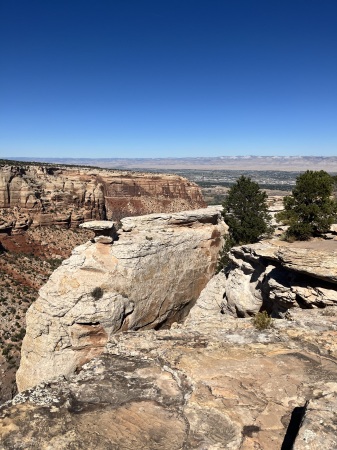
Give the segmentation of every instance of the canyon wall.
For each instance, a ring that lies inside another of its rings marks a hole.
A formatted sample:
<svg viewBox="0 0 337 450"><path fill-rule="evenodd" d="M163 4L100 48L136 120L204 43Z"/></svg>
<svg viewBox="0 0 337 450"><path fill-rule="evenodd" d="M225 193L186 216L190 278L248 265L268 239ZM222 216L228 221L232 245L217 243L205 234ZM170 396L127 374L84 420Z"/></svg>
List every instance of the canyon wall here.
<svg viewBox="0 0 337 450"><path fill-rule="evenodd" d="M40 290L38 298L28 310L26 318L27 324L26 335L23 341L20 367L17 373L18 388L22 390L59 375L69 375L95 356L101 353L110 337L117 331L157 329L182 319L214 273L219 250L222 245L222 237L226 230L219 207L209 207L204 209L168 214L154 214L122 219L122 227L113 241L107 236L101 236L75 249L71 257L64 261Z"/></svg>
<svg viewBox="0 0 337 450"><path fill-rule="evenodd" d="M119 220L123 217L158 212L173 212L201 207L205 206L201 193L197 185L180 176L84 168L41 165L33 165L11 166L0 166L0 232L17 233L26 230L29 226L52 225L67 227L75 227L84 221L96 219L108 219Z"/></svg>

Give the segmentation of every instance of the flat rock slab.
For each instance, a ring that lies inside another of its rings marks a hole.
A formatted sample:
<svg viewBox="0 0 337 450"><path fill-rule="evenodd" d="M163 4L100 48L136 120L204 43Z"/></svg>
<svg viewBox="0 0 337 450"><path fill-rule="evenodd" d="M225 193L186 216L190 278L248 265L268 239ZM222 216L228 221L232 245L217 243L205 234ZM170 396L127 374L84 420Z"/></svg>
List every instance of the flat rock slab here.
<svg viewBox="0 0 337 450"><path fill-rule="evenodd" d="M112 221L106 221L102 220L100 221L91 221L78 225L82 228L92 230L95 234L96 237L100 237L104 236L106 237L110 237L112 243L112 237L116 232L116 222Z"/></svg>
<svg viewBox="0 0 337 450"><path fill-rule="evenodd" d="M1 449L122 449L239 449L243 450L256 449L268 450L281 448L294 409L305 405L307 399L312 406L305 418L296 441L297 449L315 448L307 445L309 439L320 443L320 448L336 448L336 419L333 407L337 394L336 335L336 317L318 318L316 330L312 325L317 320L306 313L293 321L278 320L274 328L260 333L254 329L249 319L234 319L224 315L210 331L201 325L198 331L195 320L191 329L188 325L169 330L120 333L113 336L104 353L83 366L80 372L67 380L63 377L20 394L0 409L0 427Z"/></svg>
<svg viewBox="0 0 337 450"><path fill-rule="evenodd" d="M260 243L245 245L241 247L236 247L232 249L232 254L240 256L245 255L246 258L260 258L280 264L284 267L299 273L321 279L331 283L337 283L337 243L332 243L322 240L317 241L302 242L291 244L285 242L275 241L264 241Z"/></svg>
<svg viewBox="0 0 337 450"><path fill-rule="evenodd" d="M82 228L89 229L95 231L107 230L111 230L115 227L116 223L112 221L107 221L101 220L103 221L91 221L78 225Z"/></svg>

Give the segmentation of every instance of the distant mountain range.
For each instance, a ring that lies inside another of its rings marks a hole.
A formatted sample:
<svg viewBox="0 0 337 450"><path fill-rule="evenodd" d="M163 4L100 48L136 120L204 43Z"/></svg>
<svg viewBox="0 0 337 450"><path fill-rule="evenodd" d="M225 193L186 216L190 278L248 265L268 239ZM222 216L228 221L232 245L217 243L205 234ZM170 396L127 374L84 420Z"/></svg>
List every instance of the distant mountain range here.
<svg viewBox="0 0 337 450"><path fill-rule="evenodd" d="M325 170L329 172L337 172L337 156L330 157L318 156L221 156L219 157L197 157L175 158L61 158L7 157L11 160L22 161L30 161L63 164L94 166L106 168L127 169L163 169L167 170L174 169L215 170L258 170L295 171L316 170Z"/></svg>

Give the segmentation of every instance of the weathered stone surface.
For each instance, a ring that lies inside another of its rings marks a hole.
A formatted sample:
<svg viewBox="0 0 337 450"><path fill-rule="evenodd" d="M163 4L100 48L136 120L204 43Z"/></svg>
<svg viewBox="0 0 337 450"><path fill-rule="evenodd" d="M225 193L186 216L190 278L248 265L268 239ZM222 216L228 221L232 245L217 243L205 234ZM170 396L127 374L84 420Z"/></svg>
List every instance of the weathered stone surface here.
<svg viewBox="0 0 337 450"><path fill-rule="evenodd" d="M329 449L337 449L337 382L328 382L314 390L314 398L308 402L301 426L293 448L296 450Z"/></svg>
<svg viewBox="0 0 337 450"><path fill-rule="evenodd" d="M90 230L95 233L95 242L107 243L111 243L116 234L117 223L112 221L101 220L99 221L91 221L78 225L82 228ZM103 237L109 238L104 240Z"/></svg>
<svg viewBox="0 0 337 450"><path fill-rule="evenodd" d="M222 314L218 314L223 312L226 286L226 277L224 273L220 272L213 277L202 291L198 299L185 320L184 324L190 328L195 328L196 330L201 327L204 329L208 326L214 327L215 324L221 323L224 318Z"/></svg>
<svg viewBox="0 0 337 450"><path fill-rule="evenodd" d="M0 166L0 231L16 233L24 230L31 225L35 226L54 225L65 227L76 227L80 222L96 219L118 220L126 216L145 214L155 212L170 212L203 207L205 204L198 186L182 177L174 175L141 173L98 169L62 167L43 165L29 165L25 166Z"/></svg>
<svg viewBox="0 0 337 450"><path fill-rule="evenodd" d="M231 252L231 265L227 275L225 304L227 309L232 313L242 317L249 316L259 311L262 307L266 309L276 317L286 312L289 308L298 307L308 308L323 307L337 304L337 247L332 243L328 247L328 243L317 240L309 243L301 243L302 247L278 241L266 241L256 244L233 248Z"/></svg>
<svg viewBox="0 0 337 450"><path fill-rule="evenodd" d="M113 238L109 236L99 235L98 235L94 237L94 241L97 243L110 244L113 242Z"/></svg>
<svg viewBox="0 0 337 450"><path fill-rule="evenodd" d="M105 231L114 229L116 223L112 221L108 221L103 220L99 221L92 221L81 224L80 227L94 231Z"/></svg>
<svg viewBox="0 0 337 450"><path fill-rule="evenodd" d="M296 449L315 448L312 443L319 443L319 448L335 449L335 415L334 400L337 390L336 380L337 374L336 356L337 315L323 315L323 310L296 310L292 320L275 320L274 328L261 332L255 330L250 319L237 319L221 314L216 299L213 305L205 300L206 288L199 306L206 303L211 315L210 324L205 320L207 316L197 314L193 320L170 330L129 332L112 335L103 354L84 365L77 374L67 379L63 377L20 394L0 409L0 433L2 449L97 448L142 449L224 449L259 450L281 449L293 411L309 402L309 407L296 442ZM219 278L212 285L221 282Z"/></svg>
<svg viewBox="0 0 337 450"><path fill-rule="evenodd" d="M332 248L318 241L308 243L306 249L274 241L233 249L231 270L217 275L205 286L217 260L214 252L222 242L219 235L225 228L217 207L204 210L170 214L156 214L123 220L118 240L113 243L88 243L76 249L70 259L54 273L27 316L28 328L18 380L22 390L43 379L48 381L20 394L0 409L0 449L88 449L217 449L264 450L288 448L299 450L336 448L337 348L337 315ZM252 314L262 307L286 319L274 319L273 328L260 332L254 328L250 319L236 317ZM196 303L183 323L176 323L192 303ZM320 271L315 276L315 258L321 258ZM171 329L153 330L166 325L173 324ZM303 250L313 254L308 259Z"/></svg>
<svg viewBox="0 0 337 450"><path fill-rule="evenodd" d="M301 274L321 279L333 283L337 283L337 266L336 262L337 254L337 246L333 246L330 251L321 251L319 247L319 241L316 241L318 244L316 249L312 248L305 248L306 243L302 243L303 247L297 247L292 244L277 242L274 244L270 242L266 244L264 243L256 244L252 249L252 253L257 257L278 262L285 267Z"/></svg>
<svg viewBox="0 0 337 450"><path fill-rule="evenodd" d="M89 242L75 249L71 257L60 266L41 289L38 298L27 313L27 329L22 348L21 364L17 376L18 388L22 390L59 375L68 375L101 352L108 339L117 331L155 328L172 323L184 316L214 273L218 253L226 227L217 207L210 207L202 210L159 215L155 214L122 220L122 229L119 233L119 239L111 245Z"/></svg>

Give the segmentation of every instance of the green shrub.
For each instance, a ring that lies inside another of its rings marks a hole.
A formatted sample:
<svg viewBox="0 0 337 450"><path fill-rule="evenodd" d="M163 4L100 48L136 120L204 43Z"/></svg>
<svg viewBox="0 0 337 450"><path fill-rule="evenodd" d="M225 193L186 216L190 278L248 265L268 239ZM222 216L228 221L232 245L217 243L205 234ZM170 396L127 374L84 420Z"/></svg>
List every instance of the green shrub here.
<svg viewBox="0 0 337 450"><path fill-rule="evenodd" d="M266 311L262 311L264 312L258 312L253 318L253 324L256 329L260 330L264 330L273 327L273 319L268 315Z"/></svg>
<svg viewBox="0 0 337 450"><path fill-rule="evenodd" d="M96 300L100 299L103 295L103 291L101 287L95 287L92 292L91 294L94 299Z"/></svg>

